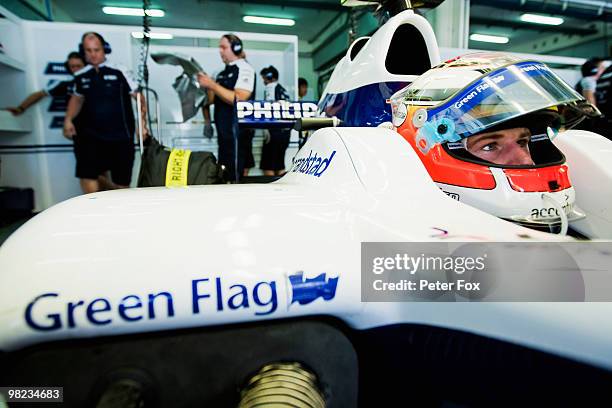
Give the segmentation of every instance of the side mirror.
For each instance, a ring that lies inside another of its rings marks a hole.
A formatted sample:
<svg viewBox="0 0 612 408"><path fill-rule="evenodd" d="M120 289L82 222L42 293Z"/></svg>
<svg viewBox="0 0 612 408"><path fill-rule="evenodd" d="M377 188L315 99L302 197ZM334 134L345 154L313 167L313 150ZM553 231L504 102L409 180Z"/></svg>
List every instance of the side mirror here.
<svg viewBox="0 0 612 408"><path fill-rule="evenodd" d="M334 116L335 117L329 118L301 118L296 120L293 129L294 129L300 132L302 131L315 130L327 127L337 127L343 124L341 120Z"/></svg>

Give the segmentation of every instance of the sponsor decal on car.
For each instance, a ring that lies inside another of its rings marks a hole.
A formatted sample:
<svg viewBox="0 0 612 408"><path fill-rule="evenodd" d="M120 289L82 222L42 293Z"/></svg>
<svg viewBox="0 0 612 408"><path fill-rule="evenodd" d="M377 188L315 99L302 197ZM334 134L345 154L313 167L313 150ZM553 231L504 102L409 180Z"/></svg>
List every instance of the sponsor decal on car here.
<svg viewBox="0 0 612 408"><path fill-rule="evenodd" d="M253 310L255 316L268 315L276 311L278 307L277 285L276 281L260 281L251 286L244 284L224 284L222 278L218 277L213 280L208 278L198 279L192 281L192 312L195 316L206 310L214 310L218 312L226 310L248 309Z"/></svg>
<svg viewBox="0 0 612 408"><path fill-rule="evenodd" d="M296 158L290 171L291 172L296 173L300 173L317 177L321 177L330 166L333 158L336 153L335 149L327 158L320 155L319 153L311 151L309 153L308 157Z"/></svg>
<svg viewBox="0 0 612 408"><path fill-rule="evenodd" d="M292 288L292 297L291 304L296 303L303 305L309 304L319 298L329 301L335 297L336 290L339 277L333 278L327 278L327 274L323 273L313 278L305 278L302 271L288 277Z"/></svg>
<svg viewBox="0 0 612 408"><path fill-rule="evenodd" d="M175 318L180 311L188 310L192 316L206 315L223 312L229 313L239 310L252 312L254 316L268 316L277 311L279 306L279 293L286 293L289 297L289 290L283 291L279 290L282 285L291 289L291 298L285 302L289 305L295 303L301 306L309 304L320 298L328 302L335 297L339 277L328 278L325 272L313 278L305 278L301 271L287 276L286 280L265 280L239 283L226 277L204 277L190 281L190 296L186 299L166 290L139 294L133 293L122 296L103 296L86 299L67 299L58 291L48 291L37 296L25 307L24 318L27 326L36 331L48 332L66 329L75 329L86 326L102 326ZM179 307L181 302L187 307Z"/></svg>
<svg viewBox="0 0 612 408"><path fill-rule="evenodd" d="M452 192L447 192L449 191L442 190L446 195L455 200L460 201L460 195L456 193Z"/></svg>
<svg viewBox="0 0 612 408"><path fill-rule="evenodd" d="M531 209L530 214L533 219L552 219L559 218L560 214L556 207L549 207L547 208L535 208ZM570 215L573 210L573 203L566 203L562 208L565 214L566 215Z"/></svg>

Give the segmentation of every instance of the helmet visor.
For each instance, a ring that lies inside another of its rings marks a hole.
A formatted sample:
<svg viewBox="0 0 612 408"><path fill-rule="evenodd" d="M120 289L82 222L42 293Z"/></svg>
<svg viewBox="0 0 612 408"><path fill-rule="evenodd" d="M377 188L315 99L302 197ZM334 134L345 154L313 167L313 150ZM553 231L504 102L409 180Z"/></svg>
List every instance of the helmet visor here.
<svg viewBox="0 0 612 408"><path fill-rule="evenodd" d="M582 96L575 91L555 74L544 64L532 61L525 61L500 68L480 78L442 103L421 113L421 126L417 134L417 144L423 151L427 151L436 143L455 142L486 130L504 122L542 109L583 100Z"/></svg>

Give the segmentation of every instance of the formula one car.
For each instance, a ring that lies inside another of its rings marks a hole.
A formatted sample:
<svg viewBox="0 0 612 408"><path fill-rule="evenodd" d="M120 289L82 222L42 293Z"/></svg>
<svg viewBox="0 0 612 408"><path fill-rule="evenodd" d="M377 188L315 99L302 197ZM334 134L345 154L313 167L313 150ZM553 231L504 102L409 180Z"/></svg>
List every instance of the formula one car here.
<svg viewBox="0 0 612 408"><path fill-rule="evenodd" d="M462 295L441 289L434 300L408 296L403 302L364 301L363 242L423 243L508 242L525 247L524 257L547 257L540 247L545 243L576 242L564 230L585 238L610 238L611 226L610 142L596 134L568 129L592 110L545 66L536 62L481 55L461 58L441 65L432 27L409 8L394 16L370 38L356 40L336 68L320 104L322 113L340 118L347 126L318 129L298 153L289 172L276 183L122 190L84 195L56 205L31 219L0 247L0 386L62 386L65 406L261 406L334 407L462 404L466 406L547 403L570 404L608 396L612 375L612 307L611 303L547 302L458 302ZM499 164L470 152L470 137L513 129L529 131L521 152L530 151L532 163ZM610 251L585 251L608 265ZM516 106L529 90L542 97ZM460 172L455 178L439 168Z"/></svg>

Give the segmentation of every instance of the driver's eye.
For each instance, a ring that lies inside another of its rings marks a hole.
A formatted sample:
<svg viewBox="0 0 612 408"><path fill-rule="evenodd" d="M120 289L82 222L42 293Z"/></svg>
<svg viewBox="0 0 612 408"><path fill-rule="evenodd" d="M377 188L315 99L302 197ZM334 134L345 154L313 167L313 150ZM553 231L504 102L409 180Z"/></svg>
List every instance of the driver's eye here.
<svg viewBox="0 0 612 408"><path fill-rule="evenodd" d="M491 151L495 150L496 146L496 143L492 142L492 143L487 144L482 147L481 150L486 151Z"/></svg>
<svg viewBox="0 0 612 408"><path fill-rule="evenodd" d="M517 142L519 145L519 146L524 148L525 147L528 145L529 141L528 139L521 139Z"/></svg>

